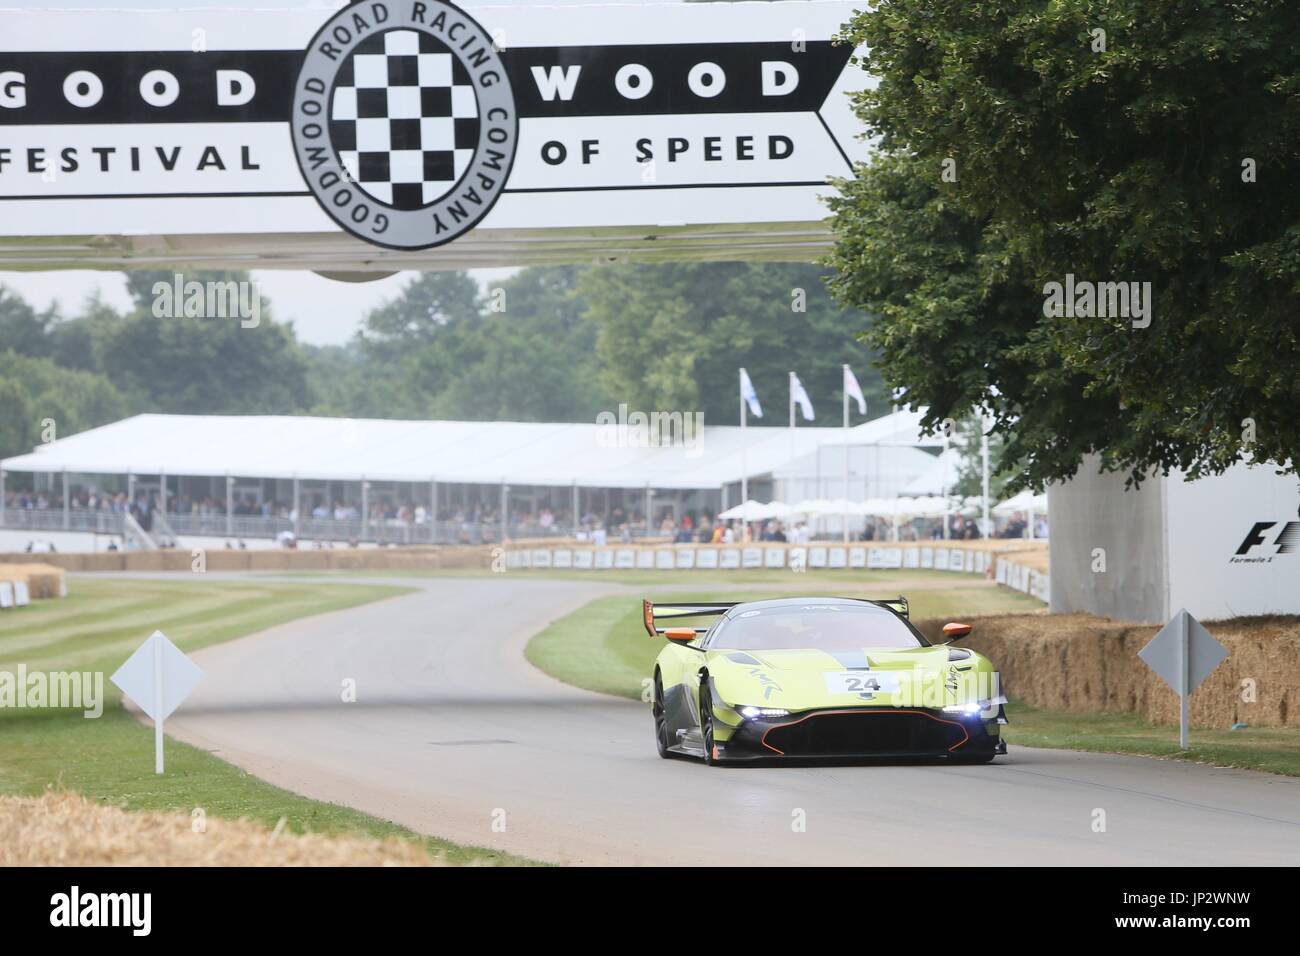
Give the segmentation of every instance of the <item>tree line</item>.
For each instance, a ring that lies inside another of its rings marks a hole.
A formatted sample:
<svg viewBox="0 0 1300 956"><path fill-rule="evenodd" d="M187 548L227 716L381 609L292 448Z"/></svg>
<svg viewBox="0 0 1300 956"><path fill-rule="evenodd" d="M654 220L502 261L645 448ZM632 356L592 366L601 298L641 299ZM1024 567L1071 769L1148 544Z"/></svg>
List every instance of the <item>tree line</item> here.
<svg viewBox="0 0 1300 956"><path fill-rule="evenodd" d="M279 321L265 302L256 327L246 327L237 319L155 315L153 286L173 281L173 272L127 272L131 307L121 312L95 297L73 312L36 308L0 285L0 457L25 453L40 441L48 420L61 437L137 413L231 414L301 414L381 418L587 422L622 403L644 411L702 411L708 424L735 424L738 414L737 367L746 365L768 412L767 424L784 423L787 371L795 369L820 408L818 424L839 424L840 363L852 363L876 415L883 409L883 391L869 348L855 338L866 326L865 315L831 301L824 268L807 263L697 263L689 264L526 268L486 289L463 272L418 273L396 296L372 308L345 346L316 346L300 340L292 322ZM246 273L186 273L186 281L247 281Z"/></svg>

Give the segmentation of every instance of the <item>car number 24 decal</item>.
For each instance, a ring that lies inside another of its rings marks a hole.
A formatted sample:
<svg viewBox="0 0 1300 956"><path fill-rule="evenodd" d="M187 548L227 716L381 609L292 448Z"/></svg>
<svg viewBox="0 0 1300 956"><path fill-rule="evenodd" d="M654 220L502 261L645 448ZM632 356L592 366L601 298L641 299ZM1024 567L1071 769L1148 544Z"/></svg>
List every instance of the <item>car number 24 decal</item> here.
<svg viewBox="0 0 1300 956"><path fill-rule="evenodd" d="M899 680L897 675L886 672L860 670L862 671L828 672L823 674L828 694L836 694L850 693L855 694L872 693L894 694L899 690Z"/></svg>

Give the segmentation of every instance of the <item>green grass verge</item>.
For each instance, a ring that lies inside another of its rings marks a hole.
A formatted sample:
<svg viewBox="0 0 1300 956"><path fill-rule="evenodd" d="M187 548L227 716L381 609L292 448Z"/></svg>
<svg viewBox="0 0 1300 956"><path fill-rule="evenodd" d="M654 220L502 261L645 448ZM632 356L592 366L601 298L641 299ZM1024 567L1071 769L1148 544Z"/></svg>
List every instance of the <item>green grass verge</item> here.
<svg viewBox="0 0 1300 956"><path fill-rule="evenodd" d="M104 672L105 711L99 719L85 719L80 711L0 708L0 794L37 794L49 787L65 787L96 800L128 809L191 812L197 807L213 817L246 818L273 827L283 818L289 831L417 840L452 864L518 864L530 862L498 852L422 836L406 828L343 806L308 799L264 782L202 750L171 740L166 741L166 774L153 774L153 733L121 708L121 695L107 678L155 628L187 652L303 617L351 607L404 593L409 589L380 585L344 583L321 585L258 581L146 580L77 577L71 582L67 599L40 602L0 616L0 670L14 671L21 661L31 671L75 670Z"/></svg>
<svg viewBox="0 0 1300 956"><path fill-rule="evenodd" d="M622 596L600 598L550 625L531 640L524 651L528 660L541 670L569 684L613 695L641 699L643 681L649 678L663 641L649 638L642 625L640 600ZM1041 602L1013 591L980 583L962 584L945 574L936 579L947 587L926 589L915 587L924 572L917 572L917 579L893 574L894 581L871 577L871 594L885 596L906 592L913 617L921 618L1028 611L1042 608ZM773 591L752 591L741 588L724 591L673 593L673 600L691 602L754 600L773 597ZM753 583L751 572L730 572L725 582L731 585ZM812 584L820 575L809 574L799 587ZM778 580L789 585L792 576L787 571ZM862 577L858 571L856 580L861 587ZM698 586L698 577L690 579Z"/></svg>
<svg viewBox="0 0 1300 956"><path fill-rule="evenodd" d="M1022 746L1119 753L1170 758L1221 766L1251 769L1300 777L1300 735L1294 729L1259 727L1239 730L1192 728L1189 733L1189 751L1178 750L1178 726L1153 723L1138 715L1123 713L1081 713L1032 708L1014 701L1008 709L1011 722L1004 730L1009 743Z"/></svg>
<svg viewBox="0 0 1300 956"><path fill-rule="evenodd" d="M1008 709L1011 721L1004 731L1010 745L1132 754L1176 759L1300 776L1300 734L1286 728L1249 728L1242 730L1195 729L1190 733L1191 750L1179 751L1176 726L1154 724L1135 714L1093 714L1037 709L1013 701ZM526 649L526 658L541 670L565 682L591 690L638 700L663 642L648 638L641 624L639 602L627 597L604 597L551 624L531 640ZM1041 604L1015 592L978 586L923 590L904 582L902 589L909 597L915 618L935 618L980 613L1004 613L1041 608ZM673 594L676 601L716 601L719 595L715 592ZM771 592L736 591L726 594L726 600L748 600L771 596Z"/></svg>

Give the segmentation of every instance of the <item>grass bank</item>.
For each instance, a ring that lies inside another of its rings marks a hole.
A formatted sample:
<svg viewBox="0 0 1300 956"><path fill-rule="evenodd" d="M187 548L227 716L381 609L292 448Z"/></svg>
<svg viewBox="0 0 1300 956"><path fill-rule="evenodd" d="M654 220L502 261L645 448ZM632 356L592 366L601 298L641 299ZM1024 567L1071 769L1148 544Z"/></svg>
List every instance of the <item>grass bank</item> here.
<svg viewBox="0 0 1300 956"><path fill-rule="evenodd" d="M423 837L406 828L339 805L310 800L264 782L202 750L169 739L166 743L167 773L160 777L153 773L153 733L122 709L120 694L107 678L156 628L188 652L307 616L339 610L406 593L406 589L376 584L263 582L253 579L214 581L178 575L176 580L77 577L70 584L68 598L41 602L0 616L0 671L14 672L20 662L30 671L96 671L104 673L105 710L99 719L86 719L80 711L0 708L0 794L37 795L49 788L67 788L104 804L137 811L201 811L209 817L243 818L294 832L414 840L452 864L492 864L528 862L498 852Z"/></svg>

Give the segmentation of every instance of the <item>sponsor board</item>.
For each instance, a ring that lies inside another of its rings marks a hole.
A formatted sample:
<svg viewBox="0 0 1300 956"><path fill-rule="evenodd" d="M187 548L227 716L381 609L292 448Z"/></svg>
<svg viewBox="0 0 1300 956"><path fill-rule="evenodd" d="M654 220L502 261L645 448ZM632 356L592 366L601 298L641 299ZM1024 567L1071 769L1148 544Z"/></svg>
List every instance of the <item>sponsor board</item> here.
<svg viewBox="0 0 1300 956"><path fill-rule="evenodd" d="M477 230L545 231L560 228L685 227L698 224L821 223L829 177L846 175L866 153L846 96L868 82L833 35L855 10L846 2L779 2L738 9L713 4L658 6L496 6L467 11L443 0L363 0L341 8L164 10L127 18L120 11L10 10L0 44L0 236L241 235L252 249L273 248L256 237L301 233L347 236L380 250L417 251L446 245Z"/></svg>
<svg viewBox="0 0 1300 956"><path fill-rule="evenodd" d="M507 568L639 569L643 570L742 569L859 569L868 574L873 570L923 568L927 551L935 561L948 561L950 571L983 574L982 568L996 568L996 582L1047 602L1050 590L1050 576L1011 560L970 549L938 549L915 547L872 548L812 545L808 547L767 544L742 548L677 546L672 548L519 549L506 552ZM4 606L7 582L0 582L0 606ZM12 589L7 599L12 606Z"/></svg>

